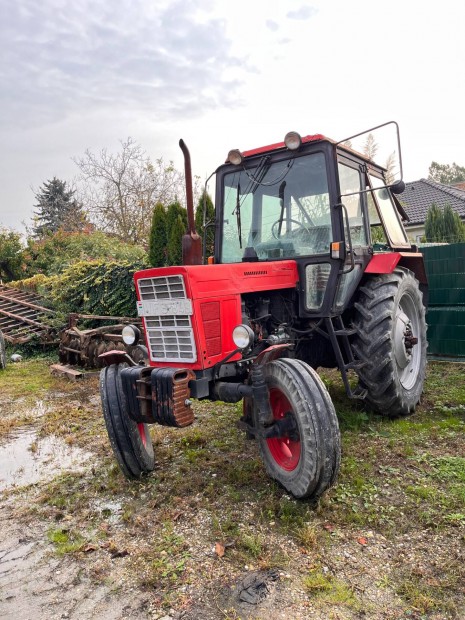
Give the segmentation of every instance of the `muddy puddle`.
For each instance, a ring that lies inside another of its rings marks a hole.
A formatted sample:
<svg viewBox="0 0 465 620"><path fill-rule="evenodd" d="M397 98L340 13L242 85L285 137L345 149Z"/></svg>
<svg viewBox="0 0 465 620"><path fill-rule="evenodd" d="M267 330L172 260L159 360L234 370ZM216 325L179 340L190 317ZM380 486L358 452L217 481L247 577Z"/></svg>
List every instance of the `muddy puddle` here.
<svg viewBox="0 0 465 620"><path fill-rule="evenodd" d="M0 491L34 483L54 477L63 470L70 470L77 471L82 470L92 454L76 447L71 447L58 437L50 436L38 439L37 433L31 428L17 433L10 438L7 443L0 445Z"/></svg>

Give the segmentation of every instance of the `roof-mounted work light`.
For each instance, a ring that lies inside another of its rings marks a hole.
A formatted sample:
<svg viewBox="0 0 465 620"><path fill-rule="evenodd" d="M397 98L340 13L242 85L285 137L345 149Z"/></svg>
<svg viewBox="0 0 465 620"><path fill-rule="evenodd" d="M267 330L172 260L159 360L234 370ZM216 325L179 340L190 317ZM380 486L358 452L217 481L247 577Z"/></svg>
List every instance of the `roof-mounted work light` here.
<svg viewBox="0 0 465 620"><path fill-rule="evenodd" d="M297 132L293 131L287 133L284 139L285 144L288 149L293 151L299 149L302 143L302 141L301 137Z"/></svg>
<svg viewBox="0 0 465 620"><path fill-rule="evenodd" d="M239 165L242 163L243 159L241 152L237 149L232 149L234 150L230 150L228 154L227 161L228 162L234 165Z"/></svg>

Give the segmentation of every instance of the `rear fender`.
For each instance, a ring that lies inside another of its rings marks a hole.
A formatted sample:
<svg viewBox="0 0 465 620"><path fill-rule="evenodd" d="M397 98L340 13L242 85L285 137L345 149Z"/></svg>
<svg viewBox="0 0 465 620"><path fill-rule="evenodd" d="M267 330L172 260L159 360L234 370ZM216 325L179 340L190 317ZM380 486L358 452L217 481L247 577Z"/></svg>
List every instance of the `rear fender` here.
<svg viewBox="0 0 465 620"><path fill-rule="evenodd" d="M389 252L385 253L375 254L370 261L365 269L365 273L376 274L388 274L393 272L397 266L405 267L414 273L420 284L427 286L428 283L423 258L423 254L419 252L415 253L409 252Z"/></svg>

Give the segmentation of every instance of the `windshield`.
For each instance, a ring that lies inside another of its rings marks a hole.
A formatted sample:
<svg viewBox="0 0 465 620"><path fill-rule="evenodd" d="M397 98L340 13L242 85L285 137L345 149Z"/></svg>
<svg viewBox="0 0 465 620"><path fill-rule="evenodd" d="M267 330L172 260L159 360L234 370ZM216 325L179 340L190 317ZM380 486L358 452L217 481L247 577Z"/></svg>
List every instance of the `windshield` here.
<svg viewBox="0 0 465 620"><path fill-rule="evenodd" d="M255 168L239 169L224 176L223 199L224 203L223 218L223 234L221 256L221 262L241 262L246 248L248 257L255 255L262 260L324 254L328 253L332 239L328 186L325 161L323 153L316 153L270 164L270 156L264 156Z"/></svg>

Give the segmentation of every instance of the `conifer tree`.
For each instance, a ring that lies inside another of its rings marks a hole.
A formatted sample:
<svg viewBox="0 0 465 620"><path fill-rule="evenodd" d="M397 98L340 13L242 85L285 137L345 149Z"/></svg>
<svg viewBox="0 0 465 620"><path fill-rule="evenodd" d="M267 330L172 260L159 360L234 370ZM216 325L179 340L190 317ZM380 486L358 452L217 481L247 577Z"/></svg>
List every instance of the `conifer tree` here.
<svg viewBox="0 0 465 620"><path fill-rule="evenodd" d="M149 239L149 262L152 267L162 267L166 265L167 255L167 215L164 207L161 203L157 203L153 210L152 220Z"/></svg>
<svg viewBox="0 0 465 620"><path fill-rule="evenodd" d="M68 189L65 182L55 178L46 182L35 195L37 201L35 215L35 224L33 228L33 235L40 238L56 232L60 229L66 231L79 231L85 226L87 222L85 214L82 207L74 197L75 190Z"/></svg>
<svg viewBox="0 0 465 620"><path fill-rule="evenodd" d="M198 202L195 214L195 223L197 232L202 238L202 242L204 245L204 252L206 257L213 255L214 251L214 247L215 229L214 225L215 221L215 209L212 201L208 193L204 190L201 195ZM204 231L204 205L205 207L205 225L206 231Z"/></svg>
<svg viewBox="0 0 465 620"><path fill-rule="evenodd" d="M186 226L181 215L178 215L169 231L168 244L167 251L168 265L178 265L182 264L182 238L186 231Z"/></svg>
<svg viewBox="0 0 465 620"><path fill-rule="evenodd" d="M167 245L167 261L168 265L175 265L182 264L182 237L185 233L187 229L187 212L177 200L168 206L166 215Z"/></svg>
<svg viewBox="0 0 465 620"><path fill-rule="evenodd" d="M427 213L425 224L425 237L427 242L432 242L455 243L465 241L465 227L457 213L452 208L448 203L442 211L434 202Z"/></svg>
<svg viewBox="0 0 465 620"><path fill-rule="evenodd" d="M443 225L445 240L451 243L457 243L465 240L465 228L458 214L452 208L450 204L448 204L444 207L443 214Z"/></svg>
<svg viewBox="0 0 465 620"><path fill-rule="evenodd" d="M184 225L184 233L187 229L187 211L177 200L172 203L168 205L166 214L167 214L166 222L168 238L169 239L171 229L174 225L179 215Z"/></svg>
<svg viewBox="0 0 465 620"><path fill-rule="evenodd" d="M427 242L442 242L444 236L443 219L441 210L434 202L429 209L426 216L425 225L425 236Z"/></svg>

